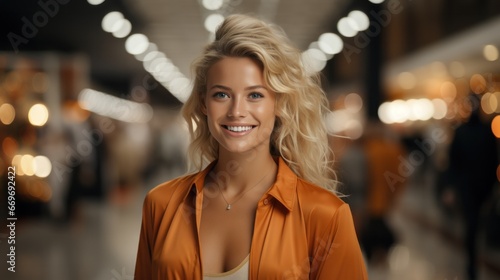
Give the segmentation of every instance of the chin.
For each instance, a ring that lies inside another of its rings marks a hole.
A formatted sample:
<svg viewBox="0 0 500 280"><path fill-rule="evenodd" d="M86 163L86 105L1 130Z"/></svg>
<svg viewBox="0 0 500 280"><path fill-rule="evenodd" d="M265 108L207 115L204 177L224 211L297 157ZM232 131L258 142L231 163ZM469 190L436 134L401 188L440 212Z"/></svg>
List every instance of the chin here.
<svg viewBox="0 0 500 280"><path fill-rule="evenodd" d="M224 148L224 150L230 153L238 154L241 153L246 153L250 151L256 147L251 147L244 145L226 145Z"/></svg>

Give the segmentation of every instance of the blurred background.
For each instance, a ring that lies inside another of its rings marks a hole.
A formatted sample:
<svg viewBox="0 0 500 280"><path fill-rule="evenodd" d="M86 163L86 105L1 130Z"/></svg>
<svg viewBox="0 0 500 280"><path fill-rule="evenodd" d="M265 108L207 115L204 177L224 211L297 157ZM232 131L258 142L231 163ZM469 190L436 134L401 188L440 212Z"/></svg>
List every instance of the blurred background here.
<svg viewBox="0 0 500 280"><path fill-rule="evenodd" d="M500 196L497 140L500 136L500 2L493 0L329 0L163 0L60 0L14 1L0 0L0 182L0 224L1 279L132 279L138 240L142 202L147 191L160 183L186 172L185 151L189 140L185 124L178 113L190 90L190 63L213 38L216 26L227 16L234 13L253 14L279 25L302 52L303 62L311 73L320 72L333 112L325 117L341 187L352 210L359 240L366 258L371 279L500 279ZM12 236L8 218L15 216L15 274L7 270ZM10 181L15 181L15 211L10 216L7 190ZM16 168L15 179L8 173L10 165Z"/></svg>

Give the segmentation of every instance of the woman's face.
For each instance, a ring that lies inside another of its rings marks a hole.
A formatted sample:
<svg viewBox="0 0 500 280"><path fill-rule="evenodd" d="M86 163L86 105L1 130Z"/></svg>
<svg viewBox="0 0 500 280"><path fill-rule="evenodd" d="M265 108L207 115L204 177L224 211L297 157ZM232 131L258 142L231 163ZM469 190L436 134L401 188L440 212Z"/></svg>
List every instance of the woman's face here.
<svg viewBox="0 0 500 280"><path fill-rule="evenodd" d="M203 111L207 118L209 130L214 138L218 141L220 150L235 153L249 152L253 149L269 151L269 143L275 120L275 94L269 90L265 83L262 71L258 64L249 58L239 57L226 57L216 63L209 68L207 79L207 91L205 95Z"/></svg>

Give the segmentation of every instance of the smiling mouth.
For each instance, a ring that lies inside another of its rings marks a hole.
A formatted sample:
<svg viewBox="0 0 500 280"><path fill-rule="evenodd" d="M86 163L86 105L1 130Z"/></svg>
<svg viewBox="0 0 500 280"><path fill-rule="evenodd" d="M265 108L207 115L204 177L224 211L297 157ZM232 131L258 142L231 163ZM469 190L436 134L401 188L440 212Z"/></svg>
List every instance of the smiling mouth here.
<svg viewBox="0 0 500 280"><path fill-rule="evenodd" d="M248 131L252 129L257 126L232 126L222 125L223 128L232 132L244 132Z"/></svg>

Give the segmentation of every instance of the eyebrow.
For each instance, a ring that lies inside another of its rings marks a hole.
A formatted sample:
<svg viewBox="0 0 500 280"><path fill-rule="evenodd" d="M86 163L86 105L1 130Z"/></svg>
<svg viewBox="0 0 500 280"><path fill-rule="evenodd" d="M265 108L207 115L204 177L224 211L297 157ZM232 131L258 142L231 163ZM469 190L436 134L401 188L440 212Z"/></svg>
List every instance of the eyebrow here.
<svg viewBox="0 0 500 280"><path fill-rule="evenodd" d="M250 86L245 88L245 90L249 90L262 89L268 90L267 88L261 85L253 85L255 86ZM215 88L218 88L223 89L228 91L232 91L232 89L228 87L221 85L214 85L208 90L211 90Z"/></svg>

